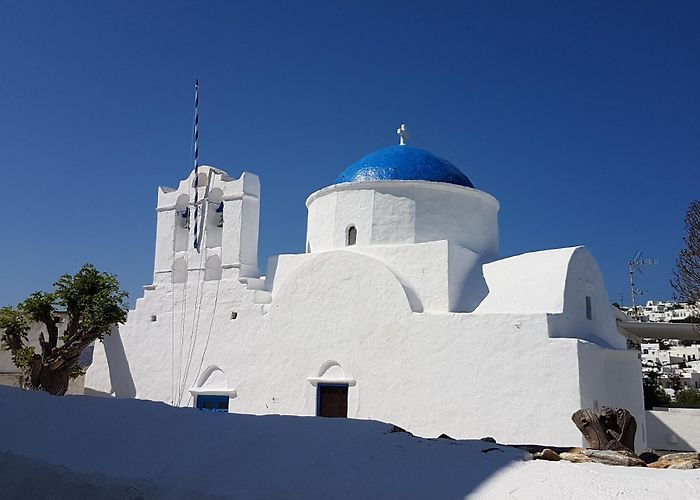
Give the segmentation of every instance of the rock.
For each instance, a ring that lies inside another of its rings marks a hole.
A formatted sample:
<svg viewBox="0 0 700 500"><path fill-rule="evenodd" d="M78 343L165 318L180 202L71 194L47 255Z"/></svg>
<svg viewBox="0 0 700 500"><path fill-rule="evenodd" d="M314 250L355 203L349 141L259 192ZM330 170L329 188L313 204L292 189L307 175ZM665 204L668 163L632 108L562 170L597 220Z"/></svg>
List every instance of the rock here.
<svg viewBox="0 0 700 500"><path fill-rule="evenodd" d="M668 469L695 469L700 468L700 464L696 461L690 460L679 460L671 463L668 467Z"/></svg>
<svg viewBox="0 0 700 500"><path fill-rule="evenodd" d="M650 464L655 462L658 461L659 457L660 456L655 453L651 452L644 452L639 455L639 458L643 460L645 463Z"/></svg>
<svg viewBox="0 0 700 500"><path fill-rule="evenodd" d="M438 439L442 439L453 440L455 439L453 438L448 435L443 433L444 434L439 435L438 438Z"/></svg>
<svg viewBox="0 0 700 500"><path fill-rule="evenodd" d="M606 450L604 451L613 451L622 455L624 455L628 457L635 458L635 459L640 458L636 454L628 449L624 448L618 448L620 449Z"/></svg>
<svg viewBox="0 0 700 500"><path fill-rule="evenodd" d="M562 458L555 452L548 448L546 448L540 452L534 453L534 458L537 459L552 461L558 461Z"/></svg>
<svg viewBox="0 0 700 500"><path fill-rule="evenodd" d="M684 453L672 453L660 456L656 462L650 464L650 467L657 468L684 469L700 469L700 453L690 452L686 452Z"/></svg>
<svg viewBox="0 0 700 500"><path fill-rule="evenodd" d="M590 458L592 461L609 465L628 466L646 466L646 462L635 456L630 456L629 453L625 453L617 451L607 450L585 450L584 455Z"/></svg>
<svg viewBox="0 0 700 500"><path fill-rule="evenodd" d="M585 450L585 448L578 447L574 447L567 450L566 451L567 453L578 454L583 454L583 453Z"/></svg>
<svg viewBox="0 0 700 500"><path fill-rule="evenodd" d="M592 462L591 458L582 453L561 452L559 455L561 459L574 463L581 463Z"/></svg>
<svg viewBox="0 0 700 500"><path fill-rule="evenodd" d="M494 443L495 445L496 441L493 437L487 436L488 437L483 437L479 440L492 443Z"/></svg>
<svg viewBox="0 0 700 500"><path fill-rule="evenodd" d="M670 464L670 462L661 462L657 461L657 462L650 463L646 466L650 468L664 469L668 468Z"/></svg>
<svg viewBox="0 0 700 500"><path fill-rule="evenodd" d="M659 460L665 461L688 460L700 460L700 453L696 452L680 452L678 453L671 453L660 456Z"/></svg>

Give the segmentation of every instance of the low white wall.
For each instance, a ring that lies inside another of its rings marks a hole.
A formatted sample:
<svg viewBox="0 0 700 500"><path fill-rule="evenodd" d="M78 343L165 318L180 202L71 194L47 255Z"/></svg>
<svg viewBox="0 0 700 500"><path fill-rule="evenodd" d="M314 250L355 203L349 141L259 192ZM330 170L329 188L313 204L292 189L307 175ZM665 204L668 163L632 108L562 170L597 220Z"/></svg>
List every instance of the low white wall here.
<svg viewBox="0 0 700 500"><path fill-rule="evenodd" d="M647 439L649 448L655 449L681 451L700 451L700 409L674 408L656 408L651 411L646 411L647 431Z"/></svg>

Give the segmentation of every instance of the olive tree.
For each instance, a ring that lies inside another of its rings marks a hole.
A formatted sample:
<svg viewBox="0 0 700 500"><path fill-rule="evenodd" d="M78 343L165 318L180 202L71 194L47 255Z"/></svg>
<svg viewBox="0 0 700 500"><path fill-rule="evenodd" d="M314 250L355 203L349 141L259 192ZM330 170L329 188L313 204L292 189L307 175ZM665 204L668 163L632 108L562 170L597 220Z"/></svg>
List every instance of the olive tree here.
<svg viewBox="0 0 700 500"><path fill-rule="evenodd" d="M114 326L125 321L128 309L125 302L128 294L121 290L116 276L98 271L92 264L85 264L75 275L65 274L55 283L53 292L35 292L17 306L0 308L0 328L4 330L0 339L5 350L10 351L14 364L22 370L26 388L42 390L58 396L66 393L69 380L83 374L83 369L78 362L82 351L91 343L109 334ZM28 335L31 321L40 323L43 331L39 335L40 353L29 343ZM63 333L59 334L57 311L65 311L66 325Z"/></svg>

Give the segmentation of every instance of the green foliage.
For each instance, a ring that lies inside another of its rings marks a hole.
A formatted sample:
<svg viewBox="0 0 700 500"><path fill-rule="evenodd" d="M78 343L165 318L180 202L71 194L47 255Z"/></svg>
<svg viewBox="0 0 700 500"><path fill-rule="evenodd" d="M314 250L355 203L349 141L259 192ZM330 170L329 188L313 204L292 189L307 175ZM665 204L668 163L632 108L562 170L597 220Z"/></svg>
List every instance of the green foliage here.
<svg viewBox="0 0 700 500"><path fill-rule="evenodd" d="M32 294L15 308L7 307L0 309L0 328L4 329L1 339L5 349L12 352L13 363L22 368L30 388L45 390L53 394L64 394L69 380L84 374L84 369L78 365L78 359L84 348L94 341L110 334L112 327L125 321L128 310L125 301L127 293L121 290L117 279L114 275L100 272L91 264L85 264L75 275L65 274L54 283L54 292L36 292ZM30 321L42 323L45 328L38 339L42 351L38 354L34 347L26 345ZM69 319L59 339L58 310L63 310Z"/></svg>
<svg viewBox="0 0 700 500"><path fill-rule="evenodd" d="M661 387L658 381L659 372L654 370L645 373L643 379L644 405L646 410L650 410L654 407L667 407L671 401L670 397Z"/></svg>
<svg viewBox="0 0 700 500"><path fill-rule="evenodd" d="M13 364L21 368L27 367L34 353L34 348L25 346L28 339L27 334L30 328L29 320L25 314L20 310L8 306L0 308L0 329L4 329L0 339L3 349L11 352Z"/></svg>
<svg viewBox="0 0 700 500"><path fill-rule="evenodd" d="M8 306L0 308L0 326L4 331L3 337L7 335L17 336L27 341L27 334L30 328L29 321L25 314L21 311L11 307Z"/></svg>
<svg viewBox="0 0 700 500"><path fill-rule="evenodd" d="M30 362L36 353L34 346L25 346L12 352L12 360L15 365L20 368L25 368L29 367Z"/></svg>
<svg viewBox="0 0 700 500"><path fill-rule="evenodd" d="M675 395L675 401L678 403L700 403L700 390L691 388L678 391Z"/></svg>
<svg viewBox="0 0 700 500"><path fill-rule="evenodd" d="M118 280L115 275L99 272L92 264L86 264L74 275L65 274L54 284L55 290L52 297L56 304L64 308L69 313L69 326L66 335L72 335L71 327L77 320L80 324L80 328L84 334L101 339L110 332L113 325L125 322L128 309L125 302L128 294L120 289Z"/></svg>
<svg viewBox="0 0 700 500"><path fill-rule="evenodd" d="M42 322L51 321L52 315L55 311L53 294L39 291L33 293L24 301L17 306L22 311L32 320Z"/></svg>
<svg viewBox="0 0 700 500"><path fill-rule="evenodd" d="M673 374L668 376L670 387L674 392L674 394L677 393L683 389L683 380L681 376L677 374Z"/></svg>

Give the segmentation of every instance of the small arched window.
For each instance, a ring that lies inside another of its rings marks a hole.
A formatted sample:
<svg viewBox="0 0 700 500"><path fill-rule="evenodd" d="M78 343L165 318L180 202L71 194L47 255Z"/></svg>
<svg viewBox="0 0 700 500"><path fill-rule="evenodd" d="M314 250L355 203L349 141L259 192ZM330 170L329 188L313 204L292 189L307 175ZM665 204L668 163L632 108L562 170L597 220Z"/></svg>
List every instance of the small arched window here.
<svg viewBox="0 0 700 500"><path fill-rule="evenodd" d="M354 225L350 225L347 229L346 234L346 246L351 246L356 244L357 236L357 230L355 226Z"/></svg>

